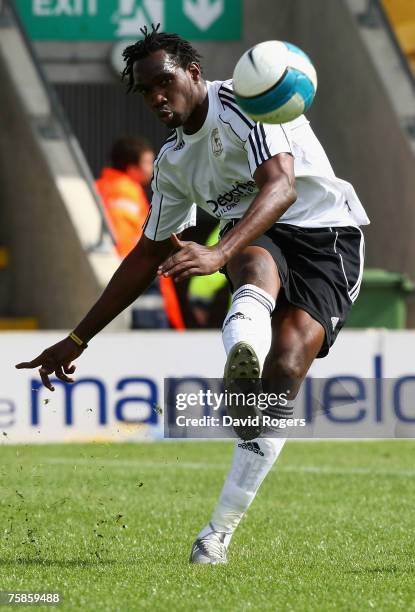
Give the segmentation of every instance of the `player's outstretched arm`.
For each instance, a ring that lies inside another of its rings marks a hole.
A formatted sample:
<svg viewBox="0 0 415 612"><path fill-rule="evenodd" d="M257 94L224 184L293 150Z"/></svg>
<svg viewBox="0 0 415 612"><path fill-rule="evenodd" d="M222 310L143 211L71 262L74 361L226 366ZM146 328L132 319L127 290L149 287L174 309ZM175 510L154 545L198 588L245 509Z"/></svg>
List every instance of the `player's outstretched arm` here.
<svg viewBox="0 0 415 612"><path fill-rule="evenodd" d="M254 240L268 230L286 211L296 200L294 165L294 159L291 154L281 153L269 159L259 166L254 174L254 178L259 188L259 192L245 214L217 245L208 247L189 241L181 241L173 233L172 241L177 251L159 266L158 274L173 277L177 282L194 275L205 275L215 272L225 265L235 255L240 252Z"/></svg>
<svg viewBox="0 0 415 612"><path fill-rule="evenodd" d="M72 334L59 342L44 350L41 354L31 361L19 363L15 366L19 369L39 367L39 373L44 385L53 392L54 388L48 377L54 373L60 379L66 382L74 382L70 375L75 372L75 367L72 363L85 349L89 340L94 336L136 299L148 286L156 275L158 266L169 254L173 248L170 240L155 242L147 238L143 235L138 244L122 262L101 296L85 317L74 330Z"/></svg>

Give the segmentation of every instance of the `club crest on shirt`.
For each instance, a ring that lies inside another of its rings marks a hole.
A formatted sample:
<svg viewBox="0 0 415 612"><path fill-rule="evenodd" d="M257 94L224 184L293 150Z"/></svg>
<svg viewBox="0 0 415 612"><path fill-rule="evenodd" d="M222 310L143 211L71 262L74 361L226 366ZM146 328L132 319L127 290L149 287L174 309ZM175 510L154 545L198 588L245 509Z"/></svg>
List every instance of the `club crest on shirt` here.
<svg viewBox="0 0 415 612"><path fill-rule="evenodd" d="M222 142L219 135L219 131L217 127L212 130L211 136L211 140L212 150L214 156L218 157L222 154L223 150L223 147Z"/></svg>

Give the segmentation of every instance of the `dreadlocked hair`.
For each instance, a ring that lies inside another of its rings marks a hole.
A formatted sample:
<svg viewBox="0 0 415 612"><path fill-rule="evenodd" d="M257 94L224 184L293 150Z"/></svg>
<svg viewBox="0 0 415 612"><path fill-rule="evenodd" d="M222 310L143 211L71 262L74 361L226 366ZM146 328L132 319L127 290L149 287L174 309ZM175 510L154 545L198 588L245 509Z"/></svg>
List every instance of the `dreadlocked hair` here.
<svg viewBox="0 0 415 612"><path fill-rule="evenodd" d="M140 28L140 32L143 34L144 38L129 46L123 52L123 58L126 64L121 76L122 80L127 79L127 92L129 92L134 88L133 70L133 66L136 61L140 60L157 51L163 50L174 58L179 66L185 69L192 63L197 63L200 67L201 56L192 46L189 42L178 35L174 33L159 32L160 23L155 26L152 23L152 31L148 30L147 26Z"/></svg>

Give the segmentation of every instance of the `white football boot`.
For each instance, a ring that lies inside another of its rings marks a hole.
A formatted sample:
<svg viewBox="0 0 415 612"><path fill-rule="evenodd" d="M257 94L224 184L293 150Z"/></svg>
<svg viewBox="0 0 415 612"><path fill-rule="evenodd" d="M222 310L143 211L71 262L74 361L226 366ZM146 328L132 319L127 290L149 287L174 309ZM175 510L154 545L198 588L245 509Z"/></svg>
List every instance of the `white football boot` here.
<svg viewBox="0 0 415 612"><path fill-rule="evenodd" d="M229 537L227 539L228 534L212 531L204 536L197 538L192 547L189 562L195 564L209 564L214 565L227 563L227 550L225 542Z"/></svg>

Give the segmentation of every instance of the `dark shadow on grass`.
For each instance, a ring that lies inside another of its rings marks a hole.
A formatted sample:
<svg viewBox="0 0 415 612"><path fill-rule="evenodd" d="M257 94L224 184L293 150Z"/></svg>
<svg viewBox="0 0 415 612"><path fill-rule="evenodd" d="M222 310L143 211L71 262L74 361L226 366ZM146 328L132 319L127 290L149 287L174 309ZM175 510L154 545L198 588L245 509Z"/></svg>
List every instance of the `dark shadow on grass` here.
<svg viewBox="0 0 415 612"><path fill-rule="evenodd" d="M0 559L0 566L15 566L19 565L26 566L32 565L68 568L77 568L75 567L83 568L96 567L104 565L113 565L120 562L113 559L93 559L89 560L81 559L56 560L39 558L19 558L12 560L6 560Z"/></svg>

